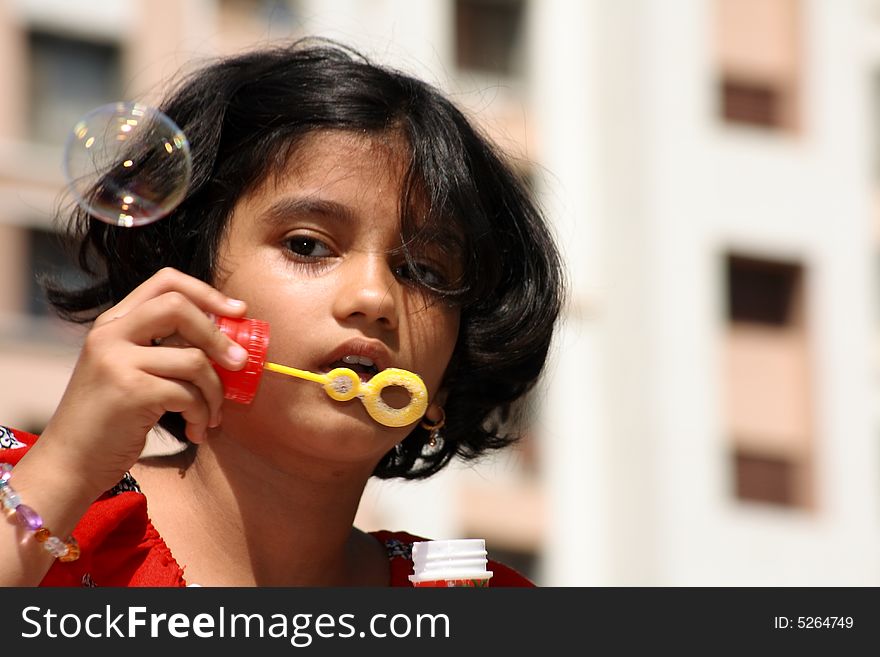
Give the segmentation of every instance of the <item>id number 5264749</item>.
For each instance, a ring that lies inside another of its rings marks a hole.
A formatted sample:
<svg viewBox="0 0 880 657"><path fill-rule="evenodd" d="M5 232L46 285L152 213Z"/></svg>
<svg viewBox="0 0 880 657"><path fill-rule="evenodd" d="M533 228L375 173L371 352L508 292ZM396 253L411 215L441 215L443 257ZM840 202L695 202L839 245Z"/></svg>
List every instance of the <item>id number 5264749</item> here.
<svg viewBox="0 0 880 657"><path fill-rule="evenodd" d="M852 629L854 625L854 619L850 616L799 616L795 617L777 616L774 619L774 629Z"/></svg>

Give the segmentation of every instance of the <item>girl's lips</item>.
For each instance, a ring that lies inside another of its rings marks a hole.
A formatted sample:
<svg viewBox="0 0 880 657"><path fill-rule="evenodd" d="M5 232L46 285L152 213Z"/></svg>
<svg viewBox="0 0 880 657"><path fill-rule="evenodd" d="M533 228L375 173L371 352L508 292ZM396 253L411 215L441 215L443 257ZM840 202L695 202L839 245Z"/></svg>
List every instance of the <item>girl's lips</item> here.
<svg viewBox="0 0 880 657"><path fill-rule="evenodd" d="M341 344L330 353L322 368L325 373L336 367L347 367L359 373L364 381L364 374L368 378L377 372L391 367L391 356L388 350L382 342L374 340L358 339L352 339Z"/></svg>

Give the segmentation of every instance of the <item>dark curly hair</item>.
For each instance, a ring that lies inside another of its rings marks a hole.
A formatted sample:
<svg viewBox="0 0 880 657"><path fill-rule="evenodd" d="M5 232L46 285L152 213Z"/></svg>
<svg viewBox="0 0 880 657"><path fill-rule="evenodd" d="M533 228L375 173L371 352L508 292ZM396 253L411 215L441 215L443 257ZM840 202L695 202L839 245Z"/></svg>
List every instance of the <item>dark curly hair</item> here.
<svg viewBox="0 0 880 657"><path fill-rule="evenodd" d="M160 108L187 134L193 153L193 179L184 201L164 220L129 230L95 220L80 208L71 213L80 266L91 276L89 285L75 290L44 280L48 300L63 318L87 324L160 269L169 265L209 283L216 278L216 251L236 201L281 167L306 133L326 129L399 134L410 151L400 202L402 244L409 262L428 241L453 244L462 264L462 277L440 288L434 280L416 280L437 301L460 305L460 334L443 384L447 391L445 436L438 450L425 450L427 430L417 427L378 463L375 477L419 479L438 472L455 456L468 460L517 440L507 422L513 404L532 388L543 368L563 301L563 269L552 234L522 179L499 152L439 90L404 73L372 62L352 49L327 40L307 39L215 61L183 79ZM181 416L168 412L159 424L185 442ZM153 172L161 181L162 169Z"/></svg>

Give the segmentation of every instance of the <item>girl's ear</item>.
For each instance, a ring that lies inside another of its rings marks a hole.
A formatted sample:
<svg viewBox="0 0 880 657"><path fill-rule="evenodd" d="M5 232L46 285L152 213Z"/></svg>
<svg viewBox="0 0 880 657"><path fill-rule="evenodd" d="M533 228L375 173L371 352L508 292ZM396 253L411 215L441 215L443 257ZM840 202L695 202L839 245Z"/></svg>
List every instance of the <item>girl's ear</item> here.
<svg viewBox="0 0 880 657"><path fill-rule="evenodd" d="M444 417L443 407L435 401L430 404L424 414L423 421L427 421L428 424L434 424Z"/></svg>
<svg viewBox="0 0 880 657"><path fill-rule="evenodd" d="M444 407L447 399L448 393L445 388L439 389L434 397L429 404L424 416L429 422L434 423L440 420L444 415Z"/></svg>

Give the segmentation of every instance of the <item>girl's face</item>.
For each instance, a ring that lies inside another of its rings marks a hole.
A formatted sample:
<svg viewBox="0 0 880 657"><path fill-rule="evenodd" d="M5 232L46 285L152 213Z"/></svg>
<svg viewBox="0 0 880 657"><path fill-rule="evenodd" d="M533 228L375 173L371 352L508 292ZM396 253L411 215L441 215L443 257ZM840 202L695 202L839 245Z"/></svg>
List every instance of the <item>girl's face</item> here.
<svg viewBox="0 0 880 657"><path fill-rule="evenodd" d="M221 244L217 286L222 292L248 302L248 315L270 322L269 361L315 372L326 372L337 366L353 367L366 380L377 371L394 366L420 374L433 401L454 349L459 325L459 311L415 288L401 248L399 202L406 153L400 142L391 137L374 137L342 131L319 131L304 137L284 172L270 172L267 180L237 203ZM221 431L250 436L248 448L279 459L285 450L312 458L372 465L415 427L387 428L370 419L358 398L344 403L329 399L321 385L265 371L255 400L248 406L226 403ZM439 248L418 258L418 265L439 278L456 277L457 265L442 255ZM392 406L403 406L404 395L386 396Z"/></svg>

